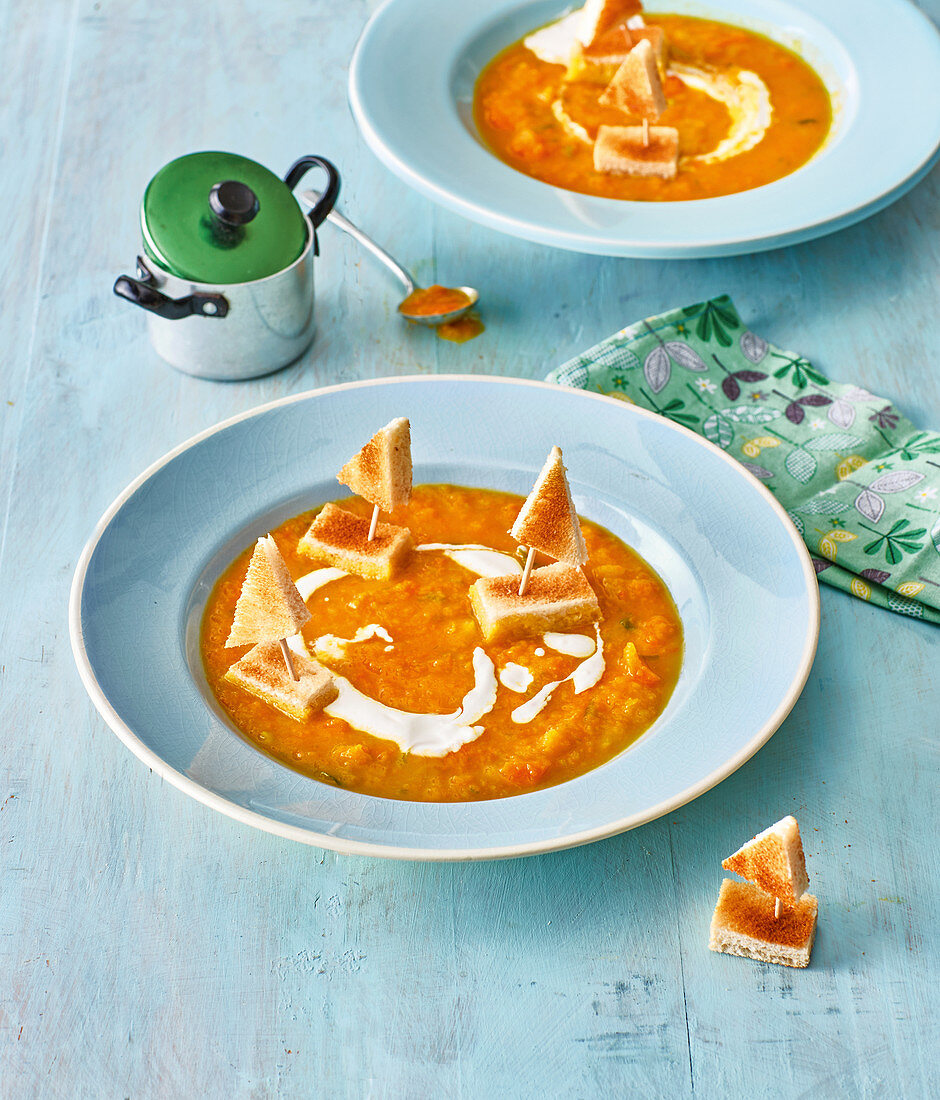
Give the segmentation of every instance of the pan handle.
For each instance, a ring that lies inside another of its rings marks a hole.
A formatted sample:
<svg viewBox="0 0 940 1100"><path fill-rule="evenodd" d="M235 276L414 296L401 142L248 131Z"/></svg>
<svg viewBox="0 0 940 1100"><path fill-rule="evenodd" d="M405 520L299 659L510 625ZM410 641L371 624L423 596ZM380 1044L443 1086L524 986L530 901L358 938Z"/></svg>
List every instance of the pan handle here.
<svg viewBox="0 0 940 1100"><path fill-rule="evenodd" d="M314 254L318 255L318 243L315 232L332 210L338 198L340 187L340 174L331 161L318 155L309 155L300 158L290 168L284 178L285 183L291 191L295 190L304 176L312 167L320 167L327 175L327 186L321 190L319 199L307 215L314 229Z"/></svg>
<svg viewBox="0 0 940 1100"><path fill-rule="evenodd" d="M229 303L222 294L196 293L174 300L155 288L153 276L142 257L137 257L137 277L120 275L113 286L114 294L136 305L165 319L176 320L190 316L223 317L228 313Z"/></svg>

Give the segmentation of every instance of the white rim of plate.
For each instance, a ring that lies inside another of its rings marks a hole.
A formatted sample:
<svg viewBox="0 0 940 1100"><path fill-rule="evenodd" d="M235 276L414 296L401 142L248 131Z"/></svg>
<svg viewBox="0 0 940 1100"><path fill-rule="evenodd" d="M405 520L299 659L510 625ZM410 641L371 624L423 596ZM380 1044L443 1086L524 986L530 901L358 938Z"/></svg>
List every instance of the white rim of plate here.
<svg viewBox="0 0 940 1100"><path fill-rule="evenodd" d="M627 406L613 398L583 390L571 391L614 406L627 415L636 415L662 422L716 454L771 504L802 561L810 613L799 669L782 701L754 737L722 766L674 797L643 811L593 829L551 840L487 848L426 849L397 847L337 837L283 823L230 802L175 770L141 740L116 712L97 681L85 648L81 617L81 600L87 568L103 533L126 502L151 476L180 454L221 431L274 408L351 389L407 383L436 384L482 382L563 391L567 389L556 384L520 378L462 374L450 374L363 380L314 389L265 403L213 425L175 447L151 464L118 495L97 523L78 560L70 592L68 618L72 649L81 680L96 709L119 739L153 772L192 798L237 821L287 839L346 854L423 862L467 862L521 857L563 850L608 838L654 820L698 798L740 768L768 741L786 718L802 692L814 662L820 627L820 601L817 579L809 552L782 506L771 493L719 447L681 425L636 406Z"/></svg>

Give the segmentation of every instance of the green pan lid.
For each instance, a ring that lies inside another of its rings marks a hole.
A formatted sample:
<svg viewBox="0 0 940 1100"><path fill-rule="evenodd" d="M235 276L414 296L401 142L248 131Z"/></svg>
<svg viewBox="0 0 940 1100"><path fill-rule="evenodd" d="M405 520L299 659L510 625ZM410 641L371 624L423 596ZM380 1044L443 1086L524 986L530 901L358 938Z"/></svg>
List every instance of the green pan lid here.
<svg viewBox="0 0 940 1100"><path fill-rule="evenodd" d="M303 252L310 226L287 184L268 169L246 157L220 152L201 152L180 157L163 167L148 184L141 206L141 226L145 250L164 270L195 283L232 284L262 279L289 267Z"/></svg>

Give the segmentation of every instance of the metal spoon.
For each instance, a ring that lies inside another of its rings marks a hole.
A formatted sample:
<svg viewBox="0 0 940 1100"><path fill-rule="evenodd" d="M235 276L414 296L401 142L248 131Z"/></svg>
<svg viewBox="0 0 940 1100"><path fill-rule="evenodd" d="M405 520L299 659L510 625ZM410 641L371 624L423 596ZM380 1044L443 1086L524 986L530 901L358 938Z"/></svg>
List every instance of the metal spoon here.
<svg viewBox="0 0 940 1100"><path fill-rule="evenodd" d="M404 287L406 299L417 289L417 285L409 272L386 251L334 208L327 216L327 220L349 235L370 252L398 278ZM453 310L437 314L413 314L400 311L404 317L410 321L430 326L435 326L455 320L462 316L476 304L480 296L476 289L464 286L457 288L469 298L468 303ZM316 204L319 196L315 191L306 191L301 194L303 201L312 207Z"/></svg>

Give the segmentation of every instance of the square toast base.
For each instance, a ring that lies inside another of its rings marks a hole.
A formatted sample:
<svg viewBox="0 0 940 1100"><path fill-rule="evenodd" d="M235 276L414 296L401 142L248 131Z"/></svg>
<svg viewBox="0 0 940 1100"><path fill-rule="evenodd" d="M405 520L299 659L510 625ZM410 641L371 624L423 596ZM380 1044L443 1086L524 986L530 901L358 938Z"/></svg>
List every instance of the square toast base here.
<svg viewBox="0 0 940 1100"><path fill-rule="evenodd" d="M299 551L315 560L368 579L389 580L399 569L411 551L412 539L408 529L378 522L373 540L368 540L370 520L356 515L329 502L322 508L298 544Z"/></svg>
<svg viewBox="0 0 940 1100"><path fill-rule="evenodd" d="M225 679L251 693L293 718L301 721L315 711L322 709L337 697L338 691L332 676L326 668L311 659L291 651L291 656L299 681L292 680L286 667L279 642L269 642L256 645L231 666L225 675Z"/></svg>
<svg viewBox="0 0 940 1100"><path fill-rule="evenodd" d="M709 948L714 951L802 969L808 965L815 937L818 903L814 895L804 894L797 904L789 908L782 906L780 916L775 919L775 898L751 883L724 878L711 923Z"/></svg>
<svg viewBox="0 0 940 1100"><path fill-rule="evenodd" d="M567 631L600 618L600 609L595 593L580 570L562 563L532 569L524 596L519 597L518 590L521 579L519 574L480 578L470 588L471 605L486 642L493 642L509 637L522 637L552 631Z"/></svg>

